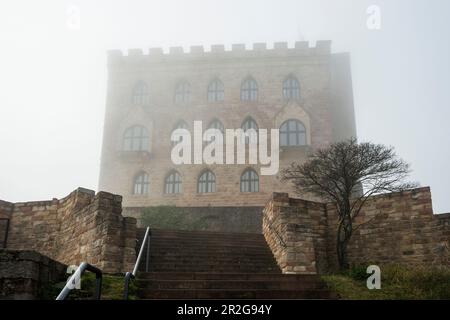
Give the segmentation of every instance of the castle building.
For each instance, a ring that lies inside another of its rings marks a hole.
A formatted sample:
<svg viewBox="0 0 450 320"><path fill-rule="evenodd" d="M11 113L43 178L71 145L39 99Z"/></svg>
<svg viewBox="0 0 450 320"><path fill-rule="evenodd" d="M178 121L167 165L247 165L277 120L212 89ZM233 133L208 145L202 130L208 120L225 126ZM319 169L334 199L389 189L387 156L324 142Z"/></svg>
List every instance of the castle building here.
<svg viewBox="0 0 450 320"><path fill-rule="evenodd" d="M279 171L293 162L302 162L313 150L356 135L349 54L345 53L331 53L331 41L318 41L313 48L306 42L297 42L292 49L285 43L276 43L269 49L264 43L256 43L250 51L243 44L233 45L230 51L222 45L214 45L209 52L198 46L193 46L187 54L181 47L172 47L168 53L155 48L146 53L139 49L131 49L126 56L120 51L110 51L108 55L108 83L99 189L122 195L124 208L138 208L163 205L172 205L180 207L263 207L274 191L293 193L292 187L279 180L279 175L260 175L260 164L209 165L191 164L175 165L171 159L171 151L174 145L170 135L177 128L193 129L194 121L202 121L204 131L208 128L224 129L279 129Z"/></svg>

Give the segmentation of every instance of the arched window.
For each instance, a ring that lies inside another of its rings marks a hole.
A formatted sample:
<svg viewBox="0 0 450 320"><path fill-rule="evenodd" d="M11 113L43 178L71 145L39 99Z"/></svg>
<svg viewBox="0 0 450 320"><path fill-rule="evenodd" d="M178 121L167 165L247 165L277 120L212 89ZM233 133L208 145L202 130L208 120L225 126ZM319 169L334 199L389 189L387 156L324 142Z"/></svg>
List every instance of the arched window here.
<svg viewBox="0 0 450 320"><path fill-rule="evenodd" d="M174 132L177 129L188 129L188 126L186 122L182 120L180 121L179 121L173 130ZM171 141L172 143L172 145L174 145L182 141L182 136L181 138L180 136L178 141Z"/></svg>
<svg viewBox="0 0 450 320"><path fill-rule="evenodd" d="M216 129L220 130L223 135L225 132L224 125L217 119L215 119L209 124L208 129ZM215 141L215 137L213 136L210 142ZM212 153L213 157L215 154L215 149ZM223 137L223 141L225 138L226 137ZM209 144L208 142L207 144Z"/></svg>
<svg viewBox="0 0 450 320"><path fill-rule="evenodd" d="M252 78L247 78L243 83L241 87L241 100L244 101L256 101L258 98L258 86L256 81Z"/></svg>
<svg viewBox="0 0 450 320"><path fill-rule="evenodd" d="M254 129L257 133L258 131L258 126L256 122L253 118L249 117L247 117L244 121L241 127L245 134L245 132L250 129ZM245 143L247 143L248 144L250 140L248 139L251 137L245 137ZM257 138L256 136L256 141L254 141L255 143L257 142Z"/></svg>
<svg viewBox="0 0 450 320"><path fill-rule="evenodd" d="M213 102L223 101L224 99L224 87L223 83L220 80L216 79L209 84L208 89L207 95L208 97L208 101Z"/></svg>
<svg viewBox="0 0 450 320"><path fill-rule="evenodd" d="M283 85L283 97L288 100L295 99L299 99L300 97L300 87L297 78L293 77L294 76L290 76L284 80Z"/></svg>
<svg viewBox="0 0 450 320"><path fill-rule="evenodd" d="M172 171L167 176L165 180L165 193L168 194L177 194L182 192L182 182L181 175L176 171Z"/></svg>
<svg viewBox="0 0 450 320"><path fill-rule="evenodd" d="M147 84L143 81L139 81L135 86L133 90L133 92L132 101L134 105L148 105L150 100L149 97L149 89Z"/></svg>
<svg viewBox="0 0 450 320"><path fill-rule="evenodd" d="M148 174L144 172L141 172L134 178L133 194L138 195L144 195L148 194L149 190L149 178Z"/></svg>
<svg viewBox="0 0 450 320"><path fill-rule="evenodd" d="M259 177L257 173L252 169L248 169L241 175L240 184L240 188L241 192L259 192Z"/></svg>
<svg viewBox="0 0 450 320"><path fill-rule="evenodd" d="M191 90L190 85L188 82L184 81L177 84L179 85L176 86L175 95L175 103L186 103L190 101L191 95Z"/></svg>
<svg viewBox="0 0 450 320"><path fill-rule="evenodd" d="M301 146L306 145L306 131L305 127L301 121L293 119L291 119L286 121L281 125L279 135L280 133L280 146Z"/></svg>
<svg viewBox="0 0 450 320"><path fill-rule="evenodd" d="M123 151L148 151L149 147L149 135L148 131L145 127L137 125L129 128L125 131L123 139Z"/></svg>
<svg viewBox="0 0 450 320"><path fill-rule="evenodd" d="M217 120L219 119L215 119L209 124L208 129L217 129L221 131L223 134L224 132L224 126L221 121Z"/></svg>
<svg viewBox="0 0 450 320"><path fill-rule="evenodd" d="M198 193L208 193L215 192L216 190L216 178L213 172L212 172L208 170L202 173L199 178L198 183Z"/></svg>
<svg viewBox="0 0 450 320"><path fill-rule="evenodd" d="M188 125L187 124L184 120L180 120L177 124L175 128L176 129L188 129Z"/></svg>

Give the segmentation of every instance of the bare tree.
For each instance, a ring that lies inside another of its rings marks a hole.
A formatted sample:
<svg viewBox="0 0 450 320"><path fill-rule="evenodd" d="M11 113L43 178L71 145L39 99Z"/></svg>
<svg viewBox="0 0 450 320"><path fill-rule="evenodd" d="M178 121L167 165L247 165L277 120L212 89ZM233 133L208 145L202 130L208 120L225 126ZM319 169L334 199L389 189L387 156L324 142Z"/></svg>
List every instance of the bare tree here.
<svg viewBox="0 0 450 320"><path fill-rule="evenodd" d="M334 202L339 216L336 235L337 243L337 252L338 262L341 269L348 268L347 247L353 232L357 227L353 226L354 219L359 213L364 204L370 196L381 193L399 191L413 188L417 184L404 182L410 172L409 165L397 157L393 148L371 143L358 143L356 139L351 139L346 141L335 143L326 148L318 150L311 155L307 162L300 164L294 163L282 171L282 179L291 181L299 193L311 193L326 201Z"/></svg>

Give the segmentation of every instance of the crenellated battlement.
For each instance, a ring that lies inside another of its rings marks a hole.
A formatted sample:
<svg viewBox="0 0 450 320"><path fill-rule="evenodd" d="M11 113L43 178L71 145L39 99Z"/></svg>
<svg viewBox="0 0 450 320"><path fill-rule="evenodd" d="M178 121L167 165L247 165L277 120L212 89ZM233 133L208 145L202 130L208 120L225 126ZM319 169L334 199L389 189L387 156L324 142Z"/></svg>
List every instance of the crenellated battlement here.
<svg viewBox="0 0 450 320"><path fill-rule="evenodd" d="M162 48L151 48L146 52L142 49L128 49L125 55L121 50L108 50L108 63L112 64L120 62L124 59L131 59L135 58L139 59L146 58L160 60L158 59L185 58L205 58L212 57L216 58L222 56L225 58L242 57L255 57L260 56L264 57L287 56L310 55L327 55L331 53L331 41L327 40L321 40L316 42L316 46L310 46L310 43L306 41L296 41L293 47L289 47L288 42L275 42L270 49L266 43L254 43L251 49L247 49L246 44L231 44L231 50L227 50L225 45L211 45L209 50L205 50L204 46L191 46L188 52L182 46L169 47L167 51Z"/></svg>

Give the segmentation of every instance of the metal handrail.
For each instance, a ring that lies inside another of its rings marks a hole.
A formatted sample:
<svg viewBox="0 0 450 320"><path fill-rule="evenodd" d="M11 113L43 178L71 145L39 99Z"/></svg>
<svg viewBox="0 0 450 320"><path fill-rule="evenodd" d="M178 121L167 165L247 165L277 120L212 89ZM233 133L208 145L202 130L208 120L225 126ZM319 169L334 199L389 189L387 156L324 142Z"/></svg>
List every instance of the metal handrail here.
<svg viewBox="0 0 450 320"><path fill-rule="evenodd" d="M134 268L132 272L128 272L125 274L124 293L124 297L123 295L124 300L128 300L129 290L129 285L130 281L136 277L136 273L137 273L143 252L144 248L147 242L146 261L146 267L145 269L147 273L148 271L149 266L150 246L150 238L151 234L150 227L147 227L139 252Z"/></svg>
<svg viewBox="0 0 450 320"><path fill-rule="evenodd" d="M81 278L85 271L89 271L96 274L96 285L94 299L99 301L101 297L102 277L102 271L99 269L83 261L68 281L65 286L55 300L65 300L69 294L71 290L75 288L76 284Z"/></svg>

